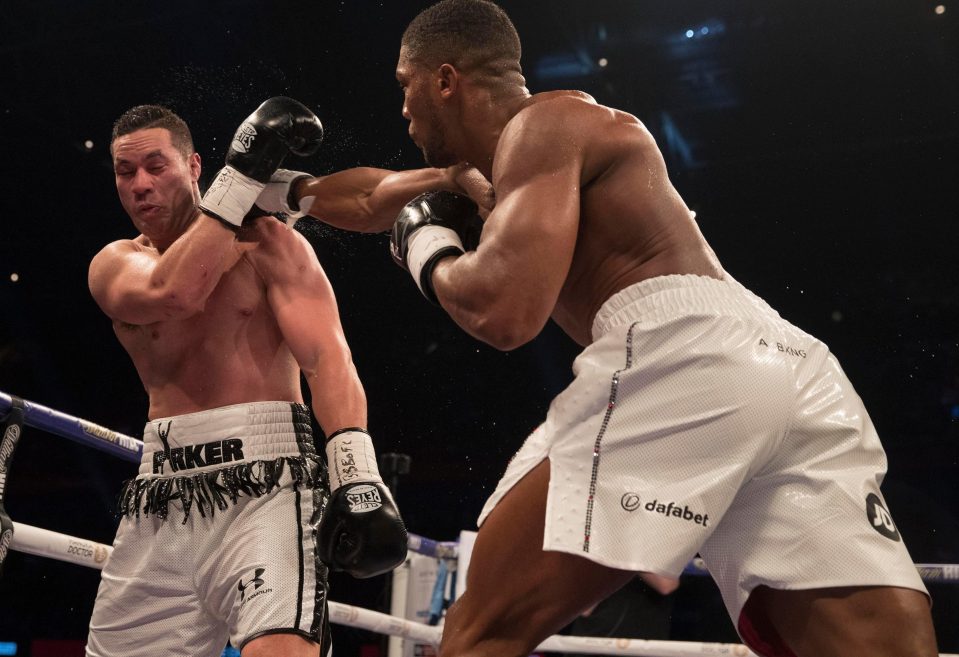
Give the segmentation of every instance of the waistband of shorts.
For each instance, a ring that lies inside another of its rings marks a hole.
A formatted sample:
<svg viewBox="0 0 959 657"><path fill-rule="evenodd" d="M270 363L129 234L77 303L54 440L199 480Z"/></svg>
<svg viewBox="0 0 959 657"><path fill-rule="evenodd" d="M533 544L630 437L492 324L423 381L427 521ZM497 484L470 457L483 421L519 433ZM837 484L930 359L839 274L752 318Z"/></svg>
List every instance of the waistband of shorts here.
<svg viewBox="0 0 959 657"><path fill-rule="evenodd" d="M242 463L286 457L315 456L309 410L304 404L279 401L257 401L227 406L176 416L154 419L146 423L143 435L144 447L139 470L139 476L151 475L162 476L193 474Z"/></svg>
<svg viewBox="0 0 959 657"><path fill-rule="evenodd" d="M647 279L624 288L610 297L595 315L591 329L594 341L617 326L642 320L654 321L676 315L677 311L692 312L709 312L722 315L754 316L757 312L779 317L778 313L759 297L752 293L729 275L725 274L723 279L697 275L667 275Z"/></svg>

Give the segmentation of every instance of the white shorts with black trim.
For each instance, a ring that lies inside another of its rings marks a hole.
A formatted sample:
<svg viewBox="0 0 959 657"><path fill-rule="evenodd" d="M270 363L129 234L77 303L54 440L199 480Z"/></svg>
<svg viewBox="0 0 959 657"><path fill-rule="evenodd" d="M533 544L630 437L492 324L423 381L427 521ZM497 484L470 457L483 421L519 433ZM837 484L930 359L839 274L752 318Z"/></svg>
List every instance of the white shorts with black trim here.
<svg viewBox="0 0 959 657"><path fill-rule="evenodd" d="M573 383L552 402L545 421L522 445L481 513L479 524L524 475L547 457L551 465L543 549L572 553L613 568L678 576L698 551L720 587L728 612L743 632L740 614L751 591L760 584L783 590L887 584L926 592L879 489L887 468L884 450L859 396L826 345L790 324L737 282L696 276L663 276L632 285L609 299L595 317L592 343L575 359Z"/></svg>
<svg viewBox="0 0 959 657"><path fill-rule="evenodd" d="M122 514L112 553L103 571L90 626L87 648L88 657L219 656L228 641L238 649L256 637L274 633L295 633L322 644L322 655L328 654L327 568L318 560L314 529L328 498L326 468L314 451L307 407L287 402L253 402L151 421L146 424L140 474L125 485L120 504Z"/></svg>

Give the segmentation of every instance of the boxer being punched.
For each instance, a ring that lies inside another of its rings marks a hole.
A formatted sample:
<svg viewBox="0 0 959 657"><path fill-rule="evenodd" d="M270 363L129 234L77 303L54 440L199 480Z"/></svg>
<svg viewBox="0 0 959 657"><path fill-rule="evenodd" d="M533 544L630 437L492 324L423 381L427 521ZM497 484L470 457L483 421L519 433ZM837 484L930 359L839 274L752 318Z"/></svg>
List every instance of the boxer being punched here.
<svg viewBox="0 0 959 657"><path fill-rule="evenodd" d="M168 109L150 105L129 109L114 125L111 148L119 199L141 235L107 245L90 263L89 285L95 300L111 319L118 338L131 357L150 399L140 474L123 486L121 523L101 583L91 621L87 652L92 657L152 655L218 656L228 640L246 656L328 654L330 645L326 609L327 566L364 577L387 571L405 558L407 537L403 522L377 471L375 454L366 428L367 402L343 334L333 291L306 239L273 217L248 218L260 194L265 207L282 193L284 204L301 205L284 180L269 182L288 153L308 154L318 149L323 133L319 120L299 102L278 96L263 103L237 130L221 170L202 199L199 192L200 161L186 124ZM314 198L312 207L355 229L385 230L406 201L434 185L457 190L461 169L396 172L368 169L346 170L325 178L295 177ZM312 410L326 437L326 462L314 452L309 413L300 390L301 371L310 386Z"/></svg>
<svg viewBox="0 0 959 657"><path fill-rule="evenodd" d="M675 577L698 551L705 559L742 638L760 654L807 657L831 655L935 656L936 647L927 594L883 501L879 487L887 466L883 449L859 397L826 346L792 325L726 274L667 175L664 161L652 137L638 119L574 90L529 94L521 71L519 37L504 11L486 0L446 0L418 14L403 35L396 72L411 137L433 167L471 162L492 182L497 203L481 228L469 201L431 192L409 204L397 219L390 248L421 289L470 334L498 348L510 350L534 338L550 317L584 348L574 364L575 381L551 403L545 422L523 444L482 513L465 593L449 611L440 652L445 657L528 656L538 643L641 571Z"/></svg>

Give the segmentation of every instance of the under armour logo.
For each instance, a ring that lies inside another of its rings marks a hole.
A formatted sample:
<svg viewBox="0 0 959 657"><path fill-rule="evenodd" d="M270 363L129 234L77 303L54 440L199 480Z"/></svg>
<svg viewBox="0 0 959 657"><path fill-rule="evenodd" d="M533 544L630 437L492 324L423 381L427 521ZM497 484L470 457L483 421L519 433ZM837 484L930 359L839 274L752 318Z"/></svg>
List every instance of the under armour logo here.
<svg viewBox="0 0 959 657"><path fill-rule="evenodd" d="M238 589L241 594L241 602L245 599L246 590L251 585L253 585L253 590L259 589L265 582L261 577L265 571L265 568L256 568L253 577L250 581L244 583L242 579L241 579L238 585Z"/></svg>
<svg viewBox="0 0 959 657"><path fill-rule="evenodd" d="M900 541L900 535L892 519L891 515L882 503L878 495L871 493L866 497L867 517L872 527L880 534L894 541Z"/></svg>

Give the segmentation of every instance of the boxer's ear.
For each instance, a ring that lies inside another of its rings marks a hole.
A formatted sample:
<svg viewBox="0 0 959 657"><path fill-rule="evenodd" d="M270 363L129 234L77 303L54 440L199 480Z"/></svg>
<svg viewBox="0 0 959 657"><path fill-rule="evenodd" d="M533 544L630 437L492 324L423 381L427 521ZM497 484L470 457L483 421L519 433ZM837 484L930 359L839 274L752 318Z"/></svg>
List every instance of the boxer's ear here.
<svg viewBox="0 0 959 657"><path fill-rule="evenodd" d="M438 70L437 82L440 96L445 100L450 98L458 92L460 87L460 72L451 64L446 63L441 65Z"/></svg>

